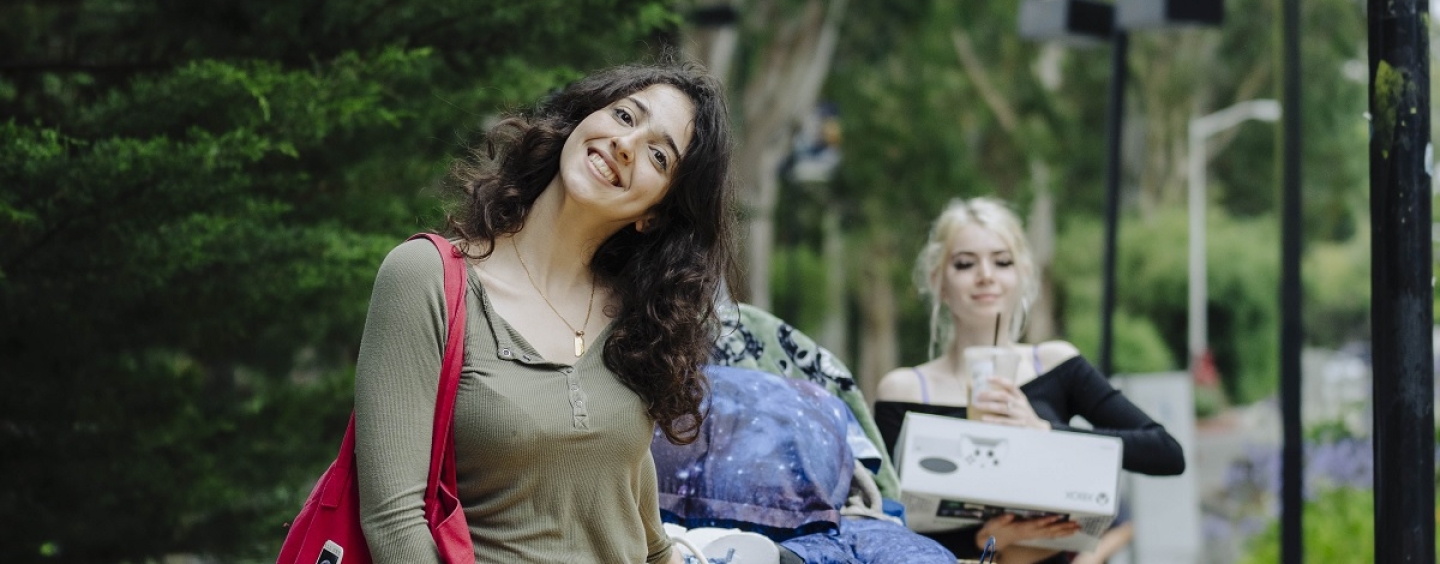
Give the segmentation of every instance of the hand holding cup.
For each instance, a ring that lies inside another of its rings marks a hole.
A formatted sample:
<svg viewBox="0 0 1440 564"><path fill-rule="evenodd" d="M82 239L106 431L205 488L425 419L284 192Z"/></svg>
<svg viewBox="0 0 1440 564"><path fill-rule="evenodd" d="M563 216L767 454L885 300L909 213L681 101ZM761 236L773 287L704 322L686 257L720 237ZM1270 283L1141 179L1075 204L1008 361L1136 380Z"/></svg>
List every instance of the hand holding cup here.
<svg viewBox="0 0 1440 564"><path fill-rule="evenodd" d="M997 382L1009 382L1013 386L1018 368L1019 354L1007 347L978 346L964 348L963 355L969 380L969 406L967 410L967 418L974 420L983 420L986 415L1003 415L1008 398L996 397L989 393L995 387Z"/></svg>
<svg viewBox="0 0 1440 564"><path fill-rule="evenodd" d="M1047 430L1052 428L1050 422L1038 416L1027 397L1012 380L995 379L987 389L977 394L971 406L980 413L978 419L985 422L1020 427L1026 427Z"/></svg>

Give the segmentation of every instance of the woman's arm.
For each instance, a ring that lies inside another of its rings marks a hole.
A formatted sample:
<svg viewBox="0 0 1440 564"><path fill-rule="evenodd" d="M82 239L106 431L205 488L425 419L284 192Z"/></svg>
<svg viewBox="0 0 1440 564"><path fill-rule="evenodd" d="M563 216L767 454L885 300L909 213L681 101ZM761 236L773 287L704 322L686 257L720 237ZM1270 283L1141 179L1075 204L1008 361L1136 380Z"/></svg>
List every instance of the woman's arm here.
<svg viewBox="0 0 1440 564"><path fill-rule="evenodd" d="M428 477L433 420L445 332L442 261L433 244L422 239L404 243L388 254L377 275L356 365L356 457L362 525L374 562L439 562L437 549L424 516L423 497Z"/></svg>
<svg viewBox="0 0 1440 564"><path fill-rule="evenodd" d="M647 450L644 455L643 467L639 476L639 485L636 490L640 503L638 508L644 528L647 546L647 563L652 564L683 564L683 555L674 546L672 541L666 532L659 512L657 471L652 452Z"/></svg>
<svg viewBox="0 0 1440 564"><path fill-rule="evenodd" d="M1121 394L1091 365L1080 357L1059 368L1064 373L1058 373L1069 405L1075 413L1083 417L1093 425L1093 430L1074 428L1064 424L1054 425L1055 429L1083 432L1119 437L1124 444L1122 466L1129 471L1150 475L1177 475L1184 472L1185 460L1182 448L1166 430Z"/></svg>
<svg viewBox="0 0 1440 564"><path fill-rule="evenodd" d="M1072 560L1072 564L1104 564L1109 558L1117 553L1133 539L1133 523L1127 522L1108 530L1101 536L1099 546L1092 552L1080 553Z"/></svg>

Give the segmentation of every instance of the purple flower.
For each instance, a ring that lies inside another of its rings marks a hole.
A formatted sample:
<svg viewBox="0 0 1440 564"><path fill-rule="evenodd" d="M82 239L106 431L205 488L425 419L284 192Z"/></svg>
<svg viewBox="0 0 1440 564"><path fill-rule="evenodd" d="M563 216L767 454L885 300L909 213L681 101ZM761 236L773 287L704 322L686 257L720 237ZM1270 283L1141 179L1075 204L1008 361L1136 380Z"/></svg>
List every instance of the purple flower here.
<svg viewBox="0 0 1440 564"><path fill-rule="evenodd" d="M1280 447L1249 445L1225 471L1222 491L1210 494L1202 503L1202 531L1207 542L1242 544L1279 518L1282 461ZM1373 439L1367 438L1344 438L1328 441L1310 441L1305 444L1302 471L1304 496L1308 501L1323 491L1335 488L1372 490L1374 482ZM1434 454L1440 467L1440 449Z"/></svg>

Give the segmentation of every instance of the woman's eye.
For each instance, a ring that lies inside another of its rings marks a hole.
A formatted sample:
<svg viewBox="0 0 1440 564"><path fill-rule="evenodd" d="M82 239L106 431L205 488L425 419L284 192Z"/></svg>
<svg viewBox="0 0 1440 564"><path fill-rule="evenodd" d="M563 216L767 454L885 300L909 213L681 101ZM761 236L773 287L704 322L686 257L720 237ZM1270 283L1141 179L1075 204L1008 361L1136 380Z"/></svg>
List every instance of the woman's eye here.
<svg viewBox="0 0 1440 564"><path fill-rule="evenodd" d="M996 261L996 265L1003 268L1008 268L1014 265L1014 260L1000 260Z"/></svg>
<svg viewBox="0 0 1440 564"><path fill-rule="evenodd" d="M633 118L627 110L623 108L616 108L615 113L616 117L623 123L627 125L633 125Z"/></svg>
<svg viewBox="0 0 1440 564"><path fill-rule="evenodd" d="M668 158L664 151L657 149L652 149L652 153L659 164L662 170L668 170Z"/></svg>
<svg viewBox="0 0 1440 564"><path fill-rule="evenodd" d="M952 266L957 270L966 270L974 266L974 262L964 261L956 261Z"/></svg>

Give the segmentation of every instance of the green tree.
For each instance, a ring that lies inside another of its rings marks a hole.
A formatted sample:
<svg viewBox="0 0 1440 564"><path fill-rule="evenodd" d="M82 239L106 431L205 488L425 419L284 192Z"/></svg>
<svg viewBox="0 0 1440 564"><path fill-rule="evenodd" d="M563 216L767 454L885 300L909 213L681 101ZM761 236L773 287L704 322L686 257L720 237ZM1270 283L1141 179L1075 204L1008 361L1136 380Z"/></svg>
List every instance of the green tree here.
<svg viewBox="0 0 1440 564"><path fill-rule="evenodd" d="M1065 82L1049 85L1031 70L1033 61L1051 49L1018 38L1014 5L916 1L896 3L858 2L853 6L825 96L837 106L844 128L843 161L823 207L841 210L849 227L846 256L859 257L851 273L855 309L860 312L856 343L860 360L857 372L870 380L897 364L921 362L927 354L928 313L916 297L909 271L930 222L949 199L990 194L1003 196L1023 212L1039 190L1050 192L1057 204L1074 210L1097 209L1099 201L1084 190L1086 178L1099 182L1102 144L1095 143L1093 131L1103 130L1103 98L1065 95L1070 89L1103 91L1103 76L1076 56L1051 58ZM1042 187L1036 169L1067 180ZM814 245L815 238L796 237L793 243ZM792 289L802 293L815 282ZM792 221L804 218L797 210Z"/></svg>
<svg viewBox="0 0 1440 564"><path fill-rule="evenodd" d="M849 6L834 66L822 96L836 105L844 129L843 162L828 191L789 186L776 219L779 245L805 248L783 256L820 257L826 214L838 209L843 217L851 306L858 311L853 352L861 378L926 357L926 313L914 295L908 269L929 221L951 197L991 194L1008 199L1026 215L1044 216L1042 203L1053 202L1055 264L1050 272L1058 336L1073 340L1092 358L1099 340L1100 220L1104 198L1106 92L1110 79L1108 45L1081 49L1020 39L1015 5L1003 3L959 4L932 0L881 2L856 0ZM1221 28L1134 32L1131 38L1123 167L1115 363L1118 371L1142 371L1181 368L1186 359L1184 194L1188 120L1242 100L1278 97L1279 54L1274 1L1239 0ZM1356 79L1354 65L1364 63L1364 18L1355 2L1320 0L1305 5L1303 151L1307 253L1327 256L1306 259L1307 319L1312 343L1334 346L1356 333L1337 330L1364 318L1365 306L1332 292L1339 247L1351 248L1366 207L1364 146L1366 138L1364 72ZM1208 152L1211 202L1211 337L1230 392L1247 401L1274 392L1278 318L1277 233L1279 128L1269 124L1248 124L1212 138ZM805 266L776 279L776 306L815 312L813 290L827 283L828 269Z"/></svg>
<svg viewBox="0 0 1440 564"><path fill-rule="evenodd" d="M150 560L172 553L199 553L228 558L273 556L289 518L336 447L349 410L353 361L373 273L384 253L409 233L437 227L444 212L436 195L447 164L495 113L529 102L590 68L627 61L668 42L678 20L669 1L543 1L335 2L118 0L8 3L0 9L0 166L0 453L0 562L117 562Z"/></svg>
<svg viewBox="0 0 1440 564"><path fill-rule="evenodd" d="M1278 227L1271 218L1236 218L1217 208L1209 214L1207 242L1211 343L1227 394L1244 403L1273 394L1278 383L1278 250L1255 242L1277 240ZM1175 249L1186 249L1187 230L1184 209L1171 207L1161 210L1148 220L1137 219L1124 225L1118 245L1117 270L1123 274L1118 286L1115 332L1116 371L1135 373L1177 369L1184 366L1188 308L1186 254ZM1059 279L1060 291L1066 298L1064 308L1065 331L1082 350L1094 350L1098 345L1099 264L1085 252L1100 243L1101 229L1099 222L1078 220L1071 224L1057 251L1056 272L1067 273ZM1338 297L1323 304L1344 302ZM1327 306L1313 308L1318 315ZM1315 275L1306 282L1323 278Z"/></svg>

